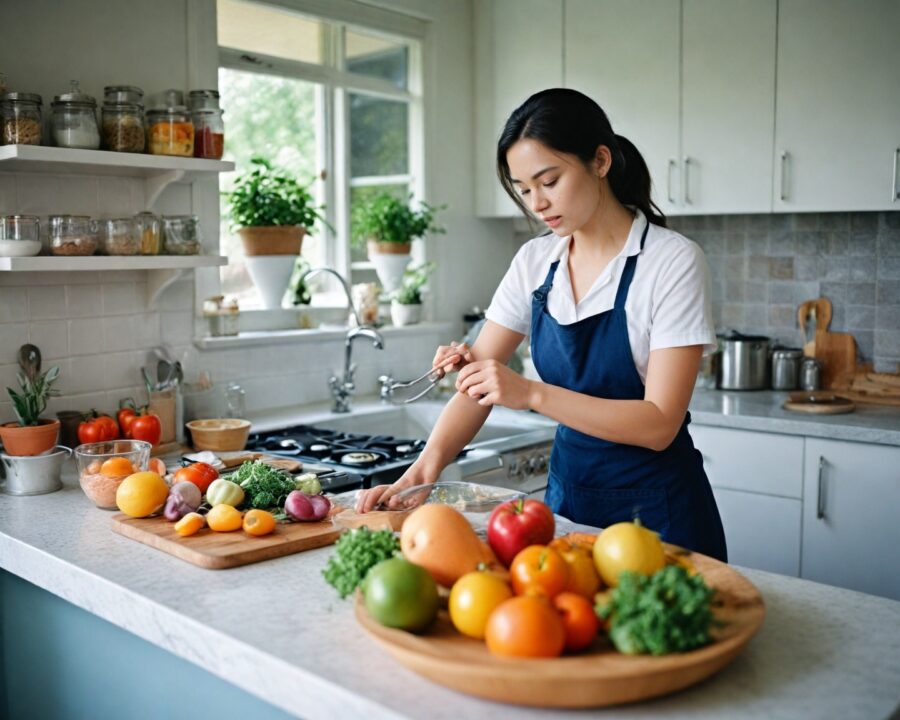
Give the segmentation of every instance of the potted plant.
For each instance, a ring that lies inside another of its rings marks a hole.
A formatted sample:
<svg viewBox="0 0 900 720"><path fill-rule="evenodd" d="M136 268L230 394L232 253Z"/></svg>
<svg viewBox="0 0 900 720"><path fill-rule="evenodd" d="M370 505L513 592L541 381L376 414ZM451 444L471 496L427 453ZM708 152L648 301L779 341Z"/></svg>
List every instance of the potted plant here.
<svg viewBox="0 0 900 720"><path fill-rule="evenodd" d="M434 223L434 215L446 206L434 207L424 202L420 203L420 210L410 208L411 195L404 201L386 193L382 193L355 206L351 226L353 241L357 246L366 245L369 258L373 263L385 292L391 293L400 287L404 271L411 258L410 252L412 240L429 232L442 234L445 230Z"/></svg>
<svg viewBox="0 0 900 720"><path fill-rule="evenodd" d="M40 372L40 355L34 347L35 360L29 363L21 361L29 346L25 345L20 350L20 364L22 368L17 375L20 387L19 393L7 387L19 423L11 422L0 425L0 436L7 454L19 456L31 456L40 454L54 447L57 443L60 425L60 420L41 418L42 413L46 410L48 399L59 394L52 386L59 376L59 368L55 366L43 373Z"/></svg>
<svg viewBox="0 0 900 720"><path fill-rule="evenodd" d="M391 310L392 321L395 326L404 326L418 323L421 319L421 313L422 303L421 292L427 281L429 276L435 268L435 263L431 262L406 270L403 274L400 286L392 295Z"/></svg>
<svg viewBox="0 0 900 720"><path fill-rule="evenodd" d="M248 271L262 298L265 308L280 308L284 293L302 247L302 239L317 221L327 224L322 213L323 207L316 207L309 191L287 172L275 168L267 160L255 156L251 161L252 169L237 179L232 190L224 194L229 204L229 214L232 226L241 238Z"/></svg>

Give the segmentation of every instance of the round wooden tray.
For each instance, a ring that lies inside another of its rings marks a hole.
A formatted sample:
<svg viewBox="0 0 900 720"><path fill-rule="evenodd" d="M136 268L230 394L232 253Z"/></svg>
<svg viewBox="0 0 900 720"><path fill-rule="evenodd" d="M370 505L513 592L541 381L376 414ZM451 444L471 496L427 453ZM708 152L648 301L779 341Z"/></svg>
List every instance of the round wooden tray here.
<svg viewBox="0 0 900 720"><path fill-rule="evenodd" d="M420 635L381 626L368 615L361 594L357 594L355 609L357 619L364 629L401 664L435 682L461 692L500 702L541 707L578 708L604 706L633 702L668 694L699 682L721 669L737 655L761 626L765 612L763 600L756 588L745 578L726 564L700 554L691 554L691 559L708 584L717 589L715 616L726 624L714 632L714 643L694 651L658 657L623 655L614 650L607 640L599 637L586 653L551 659L506 659L491 655L483 642L465 637L454 629L445 610L440 611L438 618L425 634Z"/></svg>

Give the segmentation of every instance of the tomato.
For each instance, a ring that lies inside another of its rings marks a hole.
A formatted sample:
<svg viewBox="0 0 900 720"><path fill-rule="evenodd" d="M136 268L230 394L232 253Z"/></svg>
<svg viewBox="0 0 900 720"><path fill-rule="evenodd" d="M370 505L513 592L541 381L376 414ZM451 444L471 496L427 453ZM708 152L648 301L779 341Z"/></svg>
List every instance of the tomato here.
<svg viewBox="0 0 900 720"><path fill-rule="evenodd" d="M569 546L568 549L556 548L566 562L569 573L569 578L566 591L573 592L590 600L600 588L601 581L590 552L582 547L573 547Z"/></svg>
<svg viewBox="0 0 900 720"><path fill-rule="evenodd" d="M116 422L112 417L105 415L100 415L94 422L98 423L104 436L103 440L111 440L118 439L120 436L119 428Z"/></svg>
<svg viewBox="0 0 900 720"><path fill-rule="evenodd" d="M492 511L487 527L487 538L490 546L504 566L509 567L515 556L522 550L531 545L541 545L549 543L553 539L555 528L555 520L552 512L546 504L536 500L526 500L518 499L501 504Z"/></svg>
<svg viewBox="0 0 900 720"><path fill-rule="evenodd" d="M510 572L513 588L517 595L522 595L528 592L536 592L552 598L566 589L569 580L567 564L559 553L553 549L542 545L533 545L523 550L516 555L510 567Z"/></svg>
<svg viewBox="0 0 900 720"><path fill-rule="evenodd" d="M555 657L561 654L565 645L565 634L562 619L545 598L530 596L518 596L505 601L494 610L489 617L485 632L485 641L490 652L497 655L516 657Z"/></svg>
<svg viewBox="0 0 900 720"><path fill-rule="evenodd" d="M205 494L210 484L219 477L218 471L209 464L200 462L181 468L174 473L174 482L191 482L199 488L201 492Z"/></svg>
<svg viewBox="0 0 900 720"><path fill-rule="evenodd" d="M134 408L130 407L123 407L118 411L117 418L120 429L124 438L131 438L131 425L137 414Z"/></svg>
<svg viewBox="0 0 900 720"><path fill-rule="evenodd" d="M231 532L241 529L243 520L242 513L232 506L226 505L214 505L206 515L206 521L211 530L218 532Z"/></svg>
<svg viewBox="0 0 900 720"><path fill-rule="evenodd" d="M563 592L554 598L553 603L556 610L560 613L565 633L565 649L573 653L584 649L592 643L599 630L599 622L591 602L584 597L572 592Z"/></svg>
<svg viewBox="0 0 900 720"><path fill-rule="evenodd" d="M651 575L665 566L665 554L661 541L656 533L642 526L639 521L618 523L608 527L600 533L593 547L593 559L600 576L608 586L617 587L619 575L623 570L645 575Z"/></svg>
<svg viewBox="0 0 900 720"><path fill-rule="evenodd" d="M101 427L92 420L79 423L78 432L78 438L80 443L92 443L101 441Z"/></svg>
<svg viewBox="0 0 900 720"><path fill-rule="evenodd" d="M119 438L119 429L114 419L108 416L99 415L80 423L78 430L78 438L81 443L88 443L114 440Z"/></svg>
<svg viewBox="0 0 900 720"><path fill-rule="evenodd" d="M489 572L474 571L462 576L452 587L449 599L449 612L451 620L456 629L463 634L478 639L483 639L488 618L493 610L504 601L511 598L513 594L507 582L497 575Z"/></svg>
<svg viewBox="0 0 900 720"><path fill-rule="evenodd" d="M161 433L161 427L159 419L156 415L150 414L135 417L130 426L133 439L147 441L154 447L159 444Z"/></svg>
<svg viewBox="0 0 900 720"><path fill-rule="evenodd" d="M243 530L249 534L255 536L262 536L270 534L275 530L276 523L275 517L269 512L259 509L252 509L245 513L243 521Z"/></svg>
<svg viewBox="0 0 900 720"><path fill-rule="evenodd" d="M439 597L436 582L427 570L400 557L394 557L380 562L369 570L364 581L365 608L373 618L382 625L408 630L421 630L431 623L437 614L439 606Z"/></svg>

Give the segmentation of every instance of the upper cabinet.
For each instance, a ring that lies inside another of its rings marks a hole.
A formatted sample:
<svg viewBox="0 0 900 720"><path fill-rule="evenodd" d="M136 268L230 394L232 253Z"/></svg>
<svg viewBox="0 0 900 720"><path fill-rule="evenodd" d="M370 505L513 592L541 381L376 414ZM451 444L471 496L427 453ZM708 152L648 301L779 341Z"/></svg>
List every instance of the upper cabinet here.
<svg viewBox="0 0 900 720"><path fill-rule="evenodd" d="M510 217L520 215L520 211L498 183L496 172L496 148L503 125L511 112L534 92L562 85L562 32L563 0L491 0L475 3L476 139L476 206L478 215L484 217Z"/></svg>
<svg viewBox="0 0 900 720"><path fill-rule="evenodd" d="M779 212L900 209L898 198L898 159L900 139L900 5L897 0L828 0L780 0L778 42L774 209Z"/></svg>

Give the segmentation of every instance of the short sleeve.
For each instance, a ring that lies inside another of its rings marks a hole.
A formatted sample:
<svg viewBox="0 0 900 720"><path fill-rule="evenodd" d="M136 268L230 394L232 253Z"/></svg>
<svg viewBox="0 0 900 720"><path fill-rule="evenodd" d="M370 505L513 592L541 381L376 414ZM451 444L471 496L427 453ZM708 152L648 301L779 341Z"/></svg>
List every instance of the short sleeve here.
<svg viewBox="0 0 900 720"><path fill-rule="evenodd" d="M688 241L677 250L658 277L653 294L650 333L650 350L695 345L704 345L704 352L709 353L717 347L711 300L711 276L704 253L696 243Z"/></svg>
<svg viewBox="0 0 900 720"><path fill-rule="evenodd" d="M531 320L531 296L532 288L528 288L528 261L529 247L527 243L518 251L500 284L495 292L492 300L485 314L487 319L511 330L526 335L530 334Z"/></svg>

